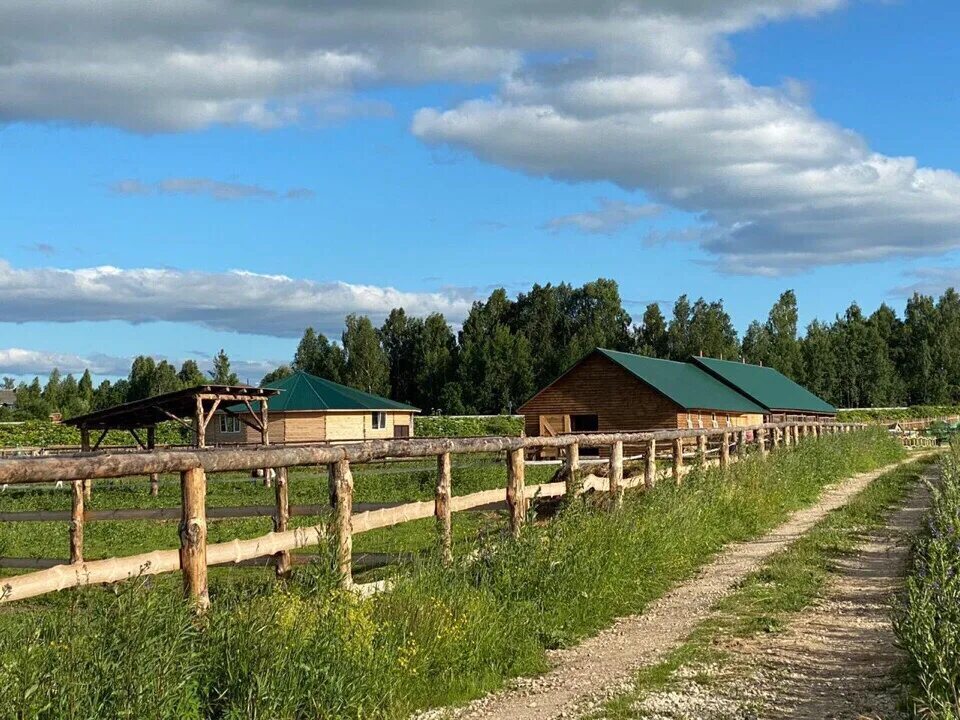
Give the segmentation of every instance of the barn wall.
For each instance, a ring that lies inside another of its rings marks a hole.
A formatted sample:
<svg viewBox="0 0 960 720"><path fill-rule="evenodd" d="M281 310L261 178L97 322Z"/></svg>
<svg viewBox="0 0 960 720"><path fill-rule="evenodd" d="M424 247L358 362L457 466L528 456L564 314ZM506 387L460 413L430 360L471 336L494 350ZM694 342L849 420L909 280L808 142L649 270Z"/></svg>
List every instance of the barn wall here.
<svg viewBox="0 0 960 720"><path fill-rule="evenodd" d="M761 424L765 421L762 414L747 414L726 413L709 410L694 410L689 412L680 412L677 417L677 429L685 429L739 427Z"/></svg>
<svg viewBox="0 0 960 720"><path fill-rule="evenodd" d="M529 436L541 436L541 416L565 416L595 413L598 417L598 431L637 431L677 427L680 407L672 401L643 383L626 370L599 354L590 356L521 407L520 412L525 416L525 433ZM556 429L560 432L568 431L570 426Z"/></svg>

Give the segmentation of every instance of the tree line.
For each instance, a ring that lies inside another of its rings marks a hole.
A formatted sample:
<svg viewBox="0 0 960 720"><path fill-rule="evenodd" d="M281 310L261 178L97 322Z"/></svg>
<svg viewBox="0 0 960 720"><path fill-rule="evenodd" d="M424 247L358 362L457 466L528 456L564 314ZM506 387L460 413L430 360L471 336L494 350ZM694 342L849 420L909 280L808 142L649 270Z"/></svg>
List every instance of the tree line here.
<svg viewBox="0 0 960 720"><path fill-rule="evenodd" d="M348 315L339 343L307 327L289 364L281 366L262 379L263 384L301 370L419 407L426 413L491 414L510 412L593 348L602 347L680 361L696 355L742 360L775 368L838 407L858 407L957 403L960 399L960 297L951 287L938 298L916 294L908 300L902 318L886 303L867 316L855 302L829 322L815 320L799 333L796 293L784 291L764 319L752 322L740 339L722 302L679 296L667 317L656 302L648 305L637 324L625 309L616 281L602 278L577 287L565 283L537 285L512 300L503 289L494 290L486 300L475 302L457 332L440 313L416 318L397 307L378 328L367 316ZM127 379L94 387L88 371L78 380L52 372L44 387L38 378L17 388L18 407L23 414L41 418L54 411L69 415L204 382L238 382L222 349L208 378L189 360L178 370L166 362L138 356Z"/></svg>

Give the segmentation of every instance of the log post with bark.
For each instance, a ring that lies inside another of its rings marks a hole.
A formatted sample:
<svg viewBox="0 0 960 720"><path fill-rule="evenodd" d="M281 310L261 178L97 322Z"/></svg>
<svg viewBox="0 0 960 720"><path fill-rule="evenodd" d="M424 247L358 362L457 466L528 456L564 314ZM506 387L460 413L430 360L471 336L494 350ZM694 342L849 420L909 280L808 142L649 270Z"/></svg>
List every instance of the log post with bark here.
<svg viewBox="0 0 960 720"><path fill-rule="evenodd" d="M656 456L657 448L656 439L652 438L647 441L645 453L645 465L644 484L647 489L651 489L655 486L656 480Z"/></svg>
<svg viewBox="0 0 960 720"><path fill-rule="evenodd" d="M683 438L677 438L673 440L672 457L672 478L677 485L680 485L682 476L683 458Z"/></svg>
<svg viewBox="0 0 960 720"><path fill-rule="evenodd" d="M729 467L730 461L729 446L730 440L730 436L729 432L724 431L721 436L720 459L720 467L725 470Z"/></svg>
<svg viewBox="0 0 960 720"><path fill-rule="evenodd" d="M332 464L333 480L335 495L335 514L337 545L336 552L336 569L339 573L341 585L346 588L352 587L352 510L354 483L349 461L341 460Z"/></svg>
<svg viewBox="0 0 960 720"><path fill-rule="evenodd" d="M609 485L610 508L616 509L622 506L623 502L623 441L615 441L610 448Z"/></svg>
<svg viewBox="0 0 960 720"><path fill-rule="evenodd" d="M70 526L70 564L83 563L84 525L85 503L83 480L76 480L71 482L71 498L72 502Z"/></svg>
<svg viewBox="0 0 960 720"><path fill-rule="evenodd" d="M566 447L566 451L564 467L564 474L566 485L566 491L565 495L568 502L572 502L582 491L583 487L583 483L580 465L579 448L579 444L575 442Z"/></svg>
<svg viewBox="0 0 960 720"><path fill-rule="evenodd" d="M152 425L147 428L147 447L148 451L154 451L156 447L156 426ZM149 477L150 485L150 495L156 498L159 494L159 473L150 473Z"/></svg>
<svg viewBox="0 0 960 720"><path fill-rule="evenodd" d="M452 484L451 457L449 451L437 455L437 480L434 512L437 524L441 557L443 565L450 565L453 559L452 550L451 488Z"/></svg>
<svg viewBox="0 0 960 720"><path fill-rule="evenodd" d="M524 453L523 448L507 451L507 474L506 497L511 532L514 538L519 537L525 520L526 513L525 490L525 476Z"/></svg>
<svg viewBox="0 0 960 720"><path fill-rule="evenodd" d="M201 467L181 472L181 518L179 530L180 538L180 564L183 577L184 590L186 597L194 602L197 609L204 612L209 606L209 600L207 574L207 554L206 489L207 485L205 472Z"/></svg>
<svg viewBox="0 0 960 720"><path fill-rule="evenodd" d="M287 530L290 513L289 502L288 469L284 467L276 468L275 488L275 514L273 518L274 532L283 532ZM275 570L278 578L286 578L289 574L291 566L290 551L280 551L274 555Z"/></svg>

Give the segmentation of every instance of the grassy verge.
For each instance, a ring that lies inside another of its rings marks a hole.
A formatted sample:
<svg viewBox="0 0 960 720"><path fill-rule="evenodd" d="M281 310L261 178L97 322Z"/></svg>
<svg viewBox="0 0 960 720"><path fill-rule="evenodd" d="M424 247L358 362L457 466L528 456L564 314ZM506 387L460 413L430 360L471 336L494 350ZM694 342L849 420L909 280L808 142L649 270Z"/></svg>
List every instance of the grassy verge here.
<svg viewBox="0 0 960 720"><path fill-rule="evenodd" d="M960 576L960 450L955 444L942 462L941 483L933 488L933 504L926 528L915 543L907 585L893 623L899 642L907 654L905 673L910 691L911 710L918 717L952 720L960 717Z"/></svg>
<svg viewBox="0 0 960 720"><path fill-rule="evenodd" d="M812 503L826 483L900 459L904 452L881 431L833 436L737 464L725 475L714 469L694 472L679 490L666 482L651 493L631 495L619 513L609 514L578 503L547 524L529 527L518 541L489 536L476 542L472 560L446 570L429 558L399 573L394 591L362 601L337 590L325 563L299 573L286 586L264 583L256 588L211 583L213 609L197 623L178 597L173 578L151 580L152 592L138 585L68 594L72 604L55 612L8 609L0 613L0 717L363 718L403 717L413 709L465 700L499 686L507 678L544 669L545 649L567 644L608 624L614 617L639 610L692 573L728 542L757 536L782 521L791 511Z"/></svg>
<svg viewBox="0 0 960 720"><path fill-rule="evenodd" d="M747 577L737 590L719 602L714 615L698 627L685 643L673 651L665 660L638 673L631 691L608 702L598 716L610 720L636 720L645 716L636 704L644 696L683 684L676 671L683 667L722 663L729 658L723 649L724 641L780 631L789 623L791 616L809 606L827 587L835 559L855 549L863 534L882 527L891 508L900 503L927 467L937 460L929 457L883 474L843 507L831 513L808 533L772 558L759 570Z"/></svg>

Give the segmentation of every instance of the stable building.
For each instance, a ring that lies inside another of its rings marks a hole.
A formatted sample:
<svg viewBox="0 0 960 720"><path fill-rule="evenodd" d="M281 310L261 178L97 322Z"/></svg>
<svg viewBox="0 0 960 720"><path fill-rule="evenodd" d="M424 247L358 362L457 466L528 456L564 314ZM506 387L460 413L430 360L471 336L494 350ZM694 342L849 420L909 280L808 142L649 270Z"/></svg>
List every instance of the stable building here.
<svg viewBox="0 0 960 720"><path fill-rule="evenodd" d="M529 436L550 436L573 432L637 432L665 429L741 427L763 423L764 407L693 363L664 360L598 348L579 361L556 380L541 390L517 410L525 417L525 434Z"/></svg>
<svg viewBox="0 0 960 720"><path fill-rule="evenodd" d="M739 362L694 356L690 361L731 388L745 396L764 409L764 422L801 421L831 421L836 419L837 409L819 397L773 368Z"/></svg>
<svg viewBox="0 0 960 720"><path fill-rule="evenodd" d="M335 441L340 442L412 437L414 433L414 416L420 412L417 408L321 378L299 370L283 379L267 384L263 387L277 392L269 401L269 443L304 444ZM260 433L252 420L260 413L259 404L235 405L217 413L207 434L208 443L218 445L260 443Z"/></svg>

